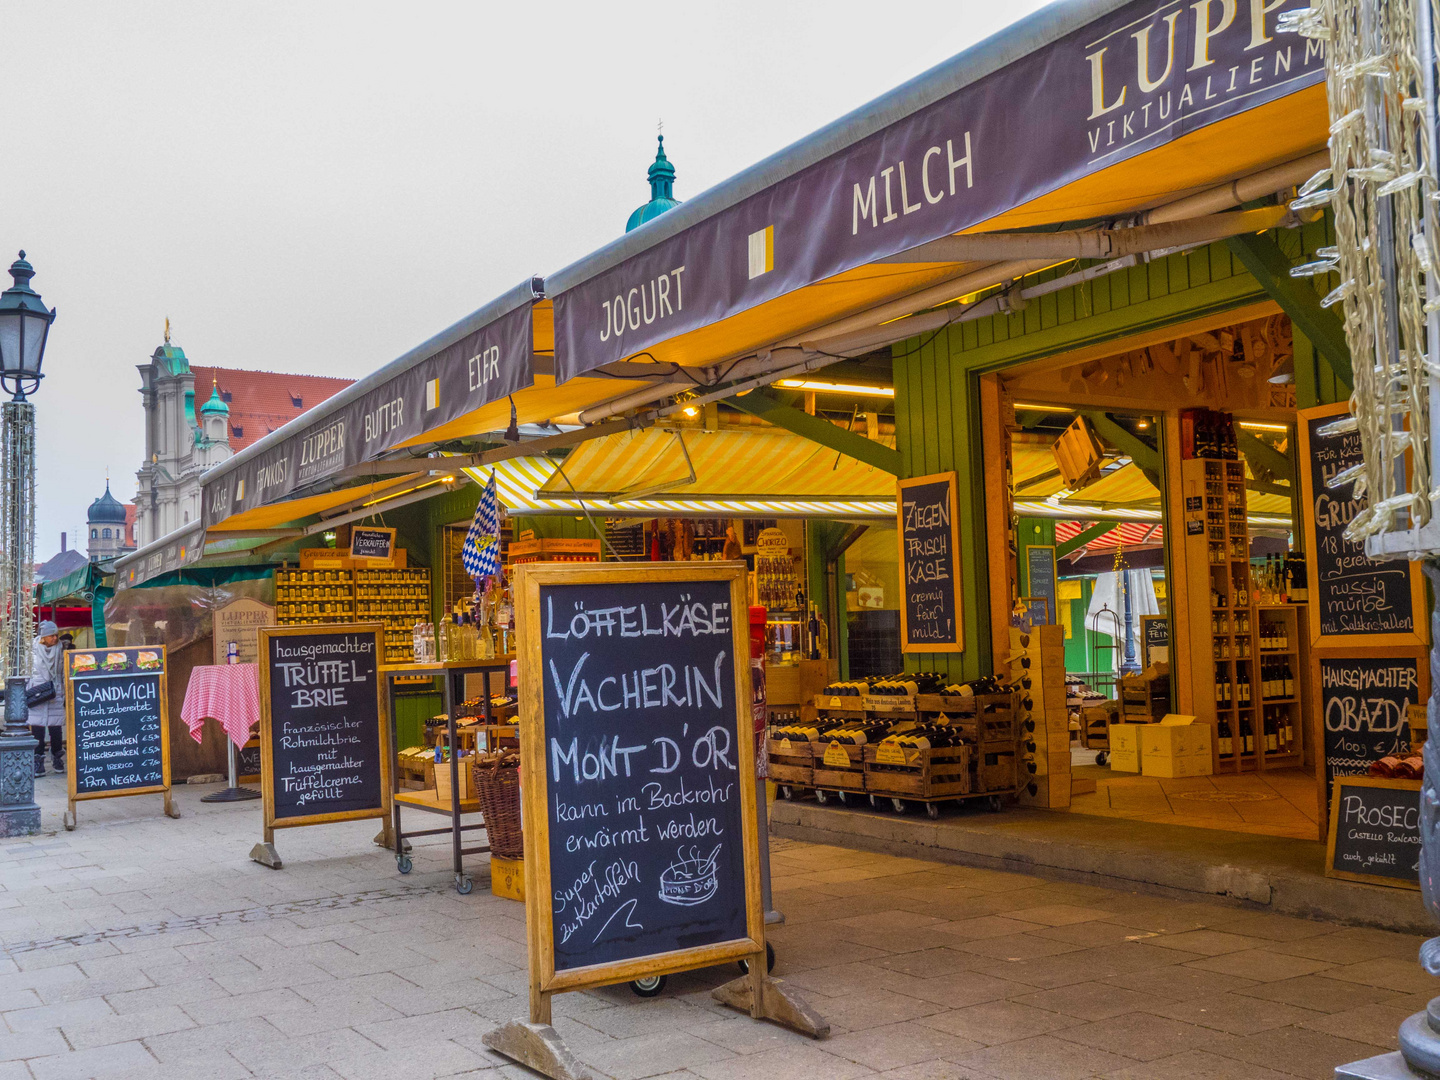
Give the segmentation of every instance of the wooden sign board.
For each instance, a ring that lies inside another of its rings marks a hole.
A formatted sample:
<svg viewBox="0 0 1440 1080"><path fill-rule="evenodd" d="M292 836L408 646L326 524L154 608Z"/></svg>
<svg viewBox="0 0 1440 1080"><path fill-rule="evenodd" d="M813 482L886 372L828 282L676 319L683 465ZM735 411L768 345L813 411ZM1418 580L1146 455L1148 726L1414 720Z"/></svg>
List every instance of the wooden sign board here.
<svg viewBox="0 0 1440 1080"><path fill-rule="evenodd" d="M259 630L260 729L261 779L265 839L250 852L254 860L277 869L282 865L273 843L274 829L378 817L388 820L391 807L391 758L383 681L379 669L383 654L383 623L265 627Z"/></svg>
<svg viewBox="0 0 1440 1080"><path fill-rule="evenodd" d="M1419 889L1419 863L1421 851L1420 781L1362 777L1336 777L1329 821L1325 868L1326 876L1402 888Z"/></svg>
<svg viewBox="0 0 1440 1080"><path fill-rule="evenodd" d="M765 974L764 914L761 900L748 617L744 565L739 563L521 565L516 572L528 942L531 1021L508 1024L485 1036L487 1044L549 1076L573 1076L573 1060L550 1026L552 994L747 959L752 973L727 991L756 1016L804 1016L803 1030L819 1031L825 1025Z"/></svg>
<svg viewBox="0 0 1440 1080"><path fill-rule="evenodd" d="M897 481L897 529L902 586L901 619L903 652L961 652L964 646L961 619L961 596L956 473L950 472Z"/></svg>
<svg viewBox="0 0 1440 1080"><path fill-rule="evenodd" d="M1169 631L1169 617L1161 615L1141 616L1142 631L1141 638L1142 643L1143 665L1146 669L1153 663L1168 663L1170 658Z"/></svg>
<svg viewBox="0 0 1440 1080"><path fill-rule="evenodd" d="M68 752L68 808L63 822L68 830L76 827L75 803L85 800L157 793L163 794L166 816L180 817L172 805L168 723L167 654L164 645L73 651L66 653L65 703Z"/></svg>
<svg viewBox="0 0 1440 1080"><path fill-rule="evenodd" d="M1042 597L1048 599L1050 617L1048 621L1059 622L1058 576L1054 545L1032 545L1025 548L1027 582L1027 593L1032 597Z"/></svg>
<svg viewBox="0 0 1440 1080"><path fill-rule="evenodd" d="M393 560L396 530L392 528L365 526L353 526L351 532L350 554L352 558L370 560Z"/></svg>
<svg viewBox="0 0 1440 1080"><path fill-rule="evenodd" d="M229 646L233 642L236 647L236 663L258 663L258 642L257 631L260 627L275 625L275 610L273 606L251 598L241 598L214 610L213 616L213 663L220 666L229 662Z"/></svg>
<svg viewBox="0 0 1440 1080"><path fill-rule="evenodd" d="M1298 417L1300 468L1303 483L1309 619L1312 642L1320 648L1346 648L1356 645L1383 646L1425 645L1425 591L1418 564L1368 559L1363 543L1346 539L1343 532L1363 504L1353 498L1349 483L1333 489L1326 485L1331 478L1362 460L1359 433L1325 434L1325 427L1349 413L1347 406L1341 404L1300 411Z"/></svg>

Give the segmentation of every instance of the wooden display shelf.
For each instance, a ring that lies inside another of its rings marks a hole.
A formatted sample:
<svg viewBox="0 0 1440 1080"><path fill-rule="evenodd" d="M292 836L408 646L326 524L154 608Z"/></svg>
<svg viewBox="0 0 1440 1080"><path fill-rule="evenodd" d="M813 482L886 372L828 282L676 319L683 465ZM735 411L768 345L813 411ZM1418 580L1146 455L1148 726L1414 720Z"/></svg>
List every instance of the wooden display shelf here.
<svg viewBox="0 0 1440 1080"><path fill-rule="evenodd" d="M398 791L393 794L394 801L419 809L449 815L452 811L451 802L441 802L436 791L432 789L424 790ZM479 799L460 799L460 809L462 813L475 813L481 810Z"/></svg>

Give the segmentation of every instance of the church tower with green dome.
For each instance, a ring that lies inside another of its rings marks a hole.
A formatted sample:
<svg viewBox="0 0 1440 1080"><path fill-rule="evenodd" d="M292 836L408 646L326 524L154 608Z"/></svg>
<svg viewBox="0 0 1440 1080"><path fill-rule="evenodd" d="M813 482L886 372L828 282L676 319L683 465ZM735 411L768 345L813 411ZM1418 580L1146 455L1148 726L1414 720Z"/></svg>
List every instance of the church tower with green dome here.
<svg viewBox="0 0 1440 1080"><path fill-rule="evenodd" d="M648 169L648 176L651 192L650 200L636 209L630 216L626 225L626 233L662 214L681 203L673 195L675 168L664 153L663 134L658 136L658 147L655 159Z"/></svg>

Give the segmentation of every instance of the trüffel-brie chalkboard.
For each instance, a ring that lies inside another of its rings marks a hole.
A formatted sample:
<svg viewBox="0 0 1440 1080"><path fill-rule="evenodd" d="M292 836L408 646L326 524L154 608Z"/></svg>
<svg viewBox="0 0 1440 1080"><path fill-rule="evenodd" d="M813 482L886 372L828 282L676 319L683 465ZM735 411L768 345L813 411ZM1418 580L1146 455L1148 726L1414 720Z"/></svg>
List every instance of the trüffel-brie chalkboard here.
<svg viewBox="0 0 1440 1080"><path fill-rule="evenodd" d="M1326 875L1400 887L1419 888L1419 862L1421 849L1420 782L1371 778L1337 778L1333 794L1326 857Z"/></svg>
<svg viewBox="0 0 1440 1080"><path fill-rule="evenodd" d="M73 652L67 655L69 679L66 691L70 743L73 798L161 791L168 787L165 673L165 650L160 645Z"/></svg>
<svg viewBox="0 0 1440 1080"><path fill-rule="evenodd" d="M1303 418L1306 456L1302 463L1307 475L1312 546L1308 584L1312 599L1313 632L1321 639L1358 636L1407 635L1415 633L1411 566L1405 561L1375 561L1365 555L1363 543L1346 539L1343 532L1363 504L1353 498L1350 484L1327 488L1330 479L1363 460L1359 432L1321 434L1325 427L1345 415L1326 408L1323 415L1307 415Z"/></svg>
<svg viewBox="0 0 1440 1080"><path fill-rule="evenodd" d="M1406 713L1407 707L1420 701L1419 662L1416 658L1371 658L1325 656L1318 659L1326 777L1364 776L1372 762L1388 755L1409 753L1410 735Z"/></svg>
<svg viewBox="0 0 1440 1080"><path fill-rule="evenodd" d="M953 472L898 481L897 529L903 594L901 606L902 650L909 652L955 652L963 650L963 632L960 623L960 594L956 476Z"/></svg>
<svg viewBox="0 0 1440 1080"><path fill-rule="evenodd" d="M387 807L388 759L377 663L380 628L374 624L355 624L332 627L265 628L261 630L261 727L262 781L267 828L381 816Z"/></svg>

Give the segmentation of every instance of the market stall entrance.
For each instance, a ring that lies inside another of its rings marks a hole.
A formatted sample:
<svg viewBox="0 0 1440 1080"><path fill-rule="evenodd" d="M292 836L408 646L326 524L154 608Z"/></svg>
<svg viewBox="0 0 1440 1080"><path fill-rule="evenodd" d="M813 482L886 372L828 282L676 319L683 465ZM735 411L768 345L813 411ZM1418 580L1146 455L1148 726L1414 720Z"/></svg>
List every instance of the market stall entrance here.
<svg viewBox="0 0 1440 1080"><path fill-rule="evenodd" d="M1099 355L1064 354L1007 370L994 378L1008 461L999 495L1015 510L1015 558L990 567L993 591L1063 629L1070 750L1032 753L1035 774L1050 777L1048 806L1108 817L1314 839L1326 823L1317 764L1324 756L1316 687L1309 677L1310 645L1296 462L1292 335L1287 317L1253 308L1167 329L1148 340L1116 343ZM1183 726L1165 716L1194 718Z"/></svg>

